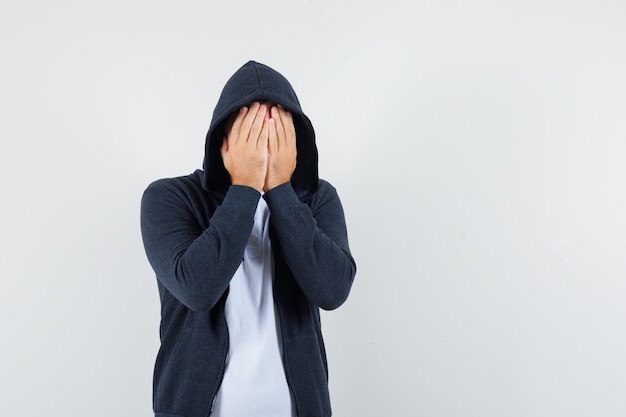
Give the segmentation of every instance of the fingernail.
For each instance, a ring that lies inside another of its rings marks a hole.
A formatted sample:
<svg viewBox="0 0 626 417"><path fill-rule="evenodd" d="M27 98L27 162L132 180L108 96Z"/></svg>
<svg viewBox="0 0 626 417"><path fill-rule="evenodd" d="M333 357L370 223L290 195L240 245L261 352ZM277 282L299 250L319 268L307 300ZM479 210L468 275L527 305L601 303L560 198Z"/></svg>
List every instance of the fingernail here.
<svg viewBox="0 0 626 417"><path fill-rule="evenodd" d="M241 108L240 111L242 113L244 113L248 110L247 107L246 108L245 106Z"/></svg>

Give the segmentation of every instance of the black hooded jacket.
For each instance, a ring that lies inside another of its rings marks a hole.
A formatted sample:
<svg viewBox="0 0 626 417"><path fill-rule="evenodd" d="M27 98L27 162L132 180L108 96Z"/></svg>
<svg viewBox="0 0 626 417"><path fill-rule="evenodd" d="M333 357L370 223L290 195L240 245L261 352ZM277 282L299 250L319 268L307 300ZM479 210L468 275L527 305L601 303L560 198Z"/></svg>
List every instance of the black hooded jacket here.
<svg viewBox="0 0 626 417"><path fill-rule="evenodd" d="M298 417L327 417L331 415L326 357L320 324L319 308L334 309L347 299L357 268L349 249L343 209L335 189L327 182L318 178L315 136L311 123L302 110L293 88L281 74L260 63L249 61L228 80L216 106L206 140L204 168L186 176L156 180L143 193L141 208L141 230L147 257L156 274L161 303L160 347L154 370L153 405L156 417L206 417L211 414L213 402L222 381L228 350L228 330L224 310L230 280L240 264L254 221L254 215L261 194L253 188L231 184L219 151L224 135L225 121L232 112L254 101L272 101L292 112L297 136L297 165L291 181L267 191L263 196L270 210L270 229L275 267L274 300L282 338L283 362L287 380L295 402Z"/></svg>

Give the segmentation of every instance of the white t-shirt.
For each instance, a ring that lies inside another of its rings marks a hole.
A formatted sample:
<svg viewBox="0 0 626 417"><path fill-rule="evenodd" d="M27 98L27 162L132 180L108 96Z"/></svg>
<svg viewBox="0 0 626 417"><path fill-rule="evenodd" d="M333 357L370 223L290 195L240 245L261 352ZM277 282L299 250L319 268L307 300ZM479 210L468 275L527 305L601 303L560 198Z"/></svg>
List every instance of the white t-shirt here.
<svg viewBox="0 0 626 417"><path fill-rule="evenodd" d="M261 197L256 210L253 229L246 247L243 260L230 282L230 288L225 307L225 311L229 332L229 352L223 381L215 400L213 416L222 417L295 417L294 406L287 383L283 366L280 339L280 330L275 312L273 293L273 260L269 235L269 210L265 201Z"/></svg>

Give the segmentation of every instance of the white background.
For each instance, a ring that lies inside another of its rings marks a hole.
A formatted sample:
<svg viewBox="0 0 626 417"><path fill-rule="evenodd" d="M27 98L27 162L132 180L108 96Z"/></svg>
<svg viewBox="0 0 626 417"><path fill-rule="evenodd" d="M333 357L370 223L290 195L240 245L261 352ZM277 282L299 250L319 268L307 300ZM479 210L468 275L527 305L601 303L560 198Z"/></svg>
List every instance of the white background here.
<svg viewBox="0 0 626 417"><path fill-rule="evenodd" d="M1 193L0 414L8 416L151 416L152 367L158 347L159 305L155 279L143 252L139 227L139 205L142 191L154 179L188 174L202 165L205 130L224 82L245 61L254 59L276 68L290 80L317 130L321 176L336 185L346 211L350 242L359 269L350 299L339 310L323 314L334 416L527 417L626 416L626 195L624 191L626 138L626 3L620 0L440 1L139 1L4 1L0 5L0 187Z"/></svg>

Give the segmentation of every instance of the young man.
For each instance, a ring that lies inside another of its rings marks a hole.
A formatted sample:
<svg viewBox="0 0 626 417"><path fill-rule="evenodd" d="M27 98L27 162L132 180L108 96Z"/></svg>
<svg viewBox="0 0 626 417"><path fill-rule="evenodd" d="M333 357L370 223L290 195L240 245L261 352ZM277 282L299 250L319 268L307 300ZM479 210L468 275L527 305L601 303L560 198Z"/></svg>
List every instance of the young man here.
<svg viewBox="0 0 626 417"><path fill-rule="evenodd" d="M347 298L356 272L356 265L350 253L343 210L335 188L318 178L317 151L313 127L301 108L293 88L282 75L265 65L250 60L228 80L217 103L206 139L204 167L190 175L154 181L144 192L141 209L141 230L147 257L156 274L161 303L160 347L154 370L153 404L155 417L327 417L331 415L326 356L321 332L319 308L329 310L339 307Z"/></svg>

